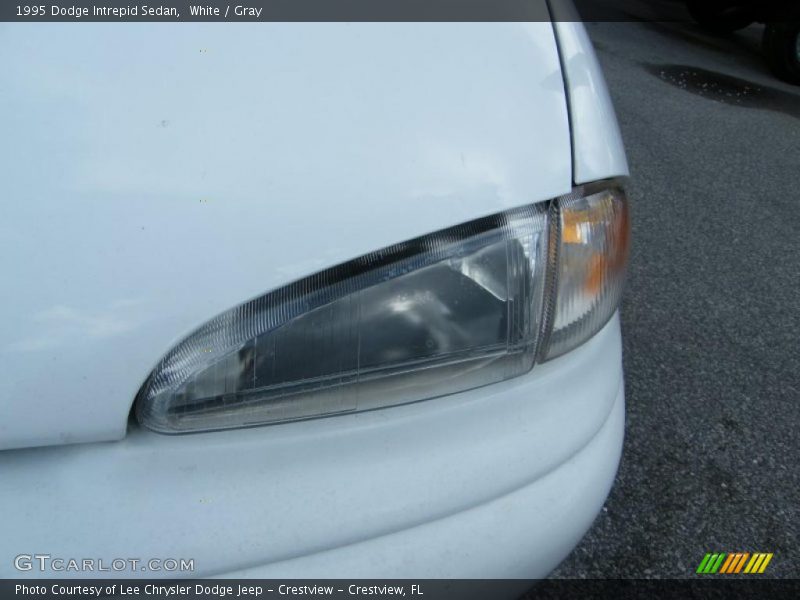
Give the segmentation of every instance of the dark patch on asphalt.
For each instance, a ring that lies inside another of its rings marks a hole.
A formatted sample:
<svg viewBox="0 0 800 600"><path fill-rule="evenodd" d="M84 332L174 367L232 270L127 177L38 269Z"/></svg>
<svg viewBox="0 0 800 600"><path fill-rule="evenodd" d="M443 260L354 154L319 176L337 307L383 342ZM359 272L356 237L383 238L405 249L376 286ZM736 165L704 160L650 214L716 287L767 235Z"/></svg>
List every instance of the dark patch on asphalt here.
<svg viewBox="0 0 800 600"><path fill-rule="evenodd" d="M748 108L761 109L784 113L795 118L800 118L800 104L796 95L777 89L757 84L747 80L693 66L679 65L645 65L648 71L667 83L698 96L721 103Z"/></svg>

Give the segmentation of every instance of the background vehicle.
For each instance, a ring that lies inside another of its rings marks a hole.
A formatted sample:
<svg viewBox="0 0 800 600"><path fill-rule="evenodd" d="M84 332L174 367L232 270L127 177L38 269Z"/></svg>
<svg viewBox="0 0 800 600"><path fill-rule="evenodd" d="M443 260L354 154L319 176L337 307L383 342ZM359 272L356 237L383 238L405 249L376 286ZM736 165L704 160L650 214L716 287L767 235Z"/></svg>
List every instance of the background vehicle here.
<svg viewBox="0 0 800 600"><path fill-rule="evenodd" d="M745 27L756 21L766 23L762 43L765 56L772 71L780 78L790 83L800 85L800 5L796 2L780 0L686 0L687 8L694 19L708 30L720 33L732 32Z"/></svg>

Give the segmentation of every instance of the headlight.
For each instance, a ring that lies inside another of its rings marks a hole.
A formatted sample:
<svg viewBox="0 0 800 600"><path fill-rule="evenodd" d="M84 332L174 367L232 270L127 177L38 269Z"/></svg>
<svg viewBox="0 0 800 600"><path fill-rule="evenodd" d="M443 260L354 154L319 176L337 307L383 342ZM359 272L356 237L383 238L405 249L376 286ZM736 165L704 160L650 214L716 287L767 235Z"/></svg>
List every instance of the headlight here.
<svg viewBox="0 0 800 600"><path fill-rule="evenodd" d="M627 241L624 195L613 186L584 197L583 188L552 203L540 203L477 220L363 256L268 293L220 314L189 335L163 358L140 390L135 406L139 422L156 431L174 433L259 425L371 409L417 401L494 383L529 372L538 356L547 359L578 345L602 327L618 305ZM579 236L576 248L571 247L573 234Z"/></svg>

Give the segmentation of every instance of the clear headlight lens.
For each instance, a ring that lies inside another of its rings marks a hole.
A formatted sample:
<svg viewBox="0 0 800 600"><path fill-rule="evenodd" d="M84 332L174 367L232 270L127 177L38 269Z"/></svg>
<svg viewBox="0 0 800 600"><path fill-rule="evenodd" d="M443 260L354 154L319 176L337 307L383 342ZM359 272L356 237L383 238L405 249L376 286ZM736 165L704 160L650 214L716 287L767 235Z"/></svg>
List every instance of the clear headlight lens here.
<svg viewBox="0 0 800 600"><path fill-rule="evenodd" d="M166 355L143 387L137 403L138 419L149 428L164 432L194 431L280 422L411 402L496 382L526 372L533 366L539 332L538 316L543 303L547 245L547 206L537 205L486 218L382 250L286 286L233 309L206 323Z"/></svg>
<svg viewBox="0 0 800 600"><path fill-rule="evenodd" d="M159 363L141 389L136 402L137 418L148 428L167 433L211 430L281 422L383 407L431 398L512 378L531 370L537 356L547 360L584 341L605 324L619 302L627 244L627 216L620 188L605 188L584 198L581 187L565 198L501 213L388 248L313 275L245 303L215 317L179 343Z"/></svg>

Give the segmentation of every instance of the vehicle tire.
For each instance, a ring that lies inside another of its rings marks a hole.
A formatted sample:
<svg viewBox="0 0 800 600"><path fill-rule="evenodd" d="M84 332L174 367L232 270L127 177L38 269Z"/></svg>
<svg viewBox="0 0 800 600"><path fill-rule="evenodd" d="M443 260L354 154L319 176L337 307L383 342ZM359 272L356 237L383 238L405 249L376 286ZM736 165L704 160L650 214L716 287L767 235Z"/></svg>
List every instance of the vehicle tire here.
<svg viewBox="0 0 800 600"><path fill-rule="evenodd" d="M703 28L714 33L730 33L746 27L755 21L754 16L749 8L742 6L731 0L686 0L687 9L694 20Z"/></svg>
<svg viewBox="0 0 800 600"><path fill-rule="evenodd" d="M795 85L800 85L800 22L787 23L768 23L765 29L762 43L768 64L772 70L780 79Z"/></svg>

